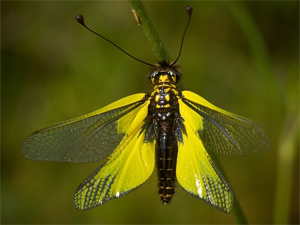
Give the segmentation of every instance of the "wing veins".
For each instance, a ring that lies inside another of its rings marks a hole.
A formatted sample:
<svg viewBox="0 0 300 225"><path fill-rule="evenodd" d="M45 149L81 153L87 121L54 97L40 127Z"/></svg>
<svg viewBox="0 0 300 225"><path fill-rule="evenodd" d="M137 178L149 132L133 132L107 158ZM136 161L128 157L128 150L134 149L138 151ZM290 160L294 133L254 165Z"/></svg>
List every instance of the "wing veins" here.
<svg viewBox="0 0 300 225"><path fill-rule="evenodd" d="M125 134L119 134L118 131L117 123L113 123L133 110L134 110L146 101L143 99L120 107L101 112L96 114L99 110L86 115L65 121L42 128L28 136L23 145L22 153L27 158L42 161L54 161L67 162L82 163L96 161L107 157L115 148L122 139Z"/></svg>
<svg viewBox="0 0 300 225"><path fill-rule="evenodd" d="M226 138L236 147L240 149L240 146L236 143L231 135L227 132L225 128L224 128L215 120L211 117L202 112L198 109L189 103L188 101L184 100L183 100L185 104L186 104L192 109L196 112L203 117L207 119L224 135L225 139Z"/></svg>
<svg viewBox="0 0 300 225"><path fill-rule="evenodd" d="M217 153L218 154L229 157L236 157L265 151L270 149L271 146L267 137L263 130L250 120L221 109L207 102L197 95L194 96L198 101L203 102L203 104L184 98L182 100L188 107L202 117L202 121L197 131L202 142L206 149Z"/></svg>

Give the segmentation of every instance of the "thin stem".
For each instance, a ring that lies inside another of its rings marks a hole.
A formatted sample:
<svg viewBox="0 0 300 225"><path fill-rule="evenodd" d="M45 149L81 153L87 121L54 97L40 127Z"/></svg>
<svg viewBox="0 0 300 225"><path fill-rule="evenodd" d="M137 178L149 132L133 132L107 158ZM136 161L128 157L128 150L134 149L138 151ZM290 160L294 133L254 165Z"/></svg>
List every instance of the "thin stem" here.
<svg viewBox="0 0 300 225"><path fill-rule="evenodd" d="M140 25L152 48L158 60L159 61L163 60L170 59L169 55L160 37L157 32L151 19L150 18L148 13L145 7L143 2L140 0L129 0L132 10L134 10L139 19Z"/></svg>
<svg viewBox="0 0 300 225"><path fill-rule="evenodd" d="M292 197L293 173L293 172L297 159L298 143L297 145L299 134L299 110L294 108L295 109L290 109L286 116L279 143L278 152L276 182L276 186L274 210L274 216L273 220L274 224L288 224ZM297 103L293 104L297 106Z"/></svg>

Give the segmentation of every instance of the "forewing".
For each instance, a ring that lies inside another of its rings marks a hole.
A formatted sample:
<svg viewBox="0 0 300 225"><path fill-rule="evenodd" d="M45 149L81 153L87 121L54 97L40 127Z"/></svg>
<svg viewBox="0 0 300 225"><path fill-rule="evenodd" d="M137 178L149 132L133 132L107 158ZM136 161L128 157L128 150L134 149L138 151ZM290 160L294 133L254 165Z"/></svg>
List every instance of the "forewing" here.
<svg viewBox="0 0 300 225"><path fill-rule="evenodd" d="M119 124L119 119L129 114L132 116L127 121L128 124L132 118L133 119L138 108L143 104L145 104L145 94L135 94L119 100L101 109L86 115L45 127L29 135L23 144L22 152L25 157L30 159L42 161L52 161L67 162L82 163L96 161L108 157L119 144L124 136L124 125Z"/></svg>
<svg viewBox="0 0 300 225"><path fill-rule="evenodd" d="M206 151L196 132L195 133L193 127L195 122L188 117L185 118L184 124L186 131L183 135L183 141L178 143L178 154L176 171L177 181L185 191L193 196L198 198L226 213L230 213L233 205L233 196L228 185L215 166ZM181 99L178 104L182 104Z"/></svg>
<svg viewBox="0 0 300 225"><path fill-rule="evenodd" d="M145 182L151 175L154 169L154 150L155 142L150 143L148 142L144 142L145 132L140 132L148 111L148 104L144 104L143 106L139 107L139 111L134 119L129 124L127 121L130 116L123 117L119 122L120 126L124 128L125 132L125 136L103 166L100 167L78 187L75 193L74 202L77 209L84 210L100 205L113 199L127 194L135 189Z"/></svg>
<svg viewBox="0 0 300 225"><path fill-rule="evenodd" d="M195 93L188 91L182 91L183 96L182 100L184 104L181 104L181 114L185 120L187 116L198 125L193 126L193 130L198 133L205 149L225 156L234 157L265 151L270 149L271 147L269 140L263 130L254 123L247 119L221 109L213 105Z"/></svg>

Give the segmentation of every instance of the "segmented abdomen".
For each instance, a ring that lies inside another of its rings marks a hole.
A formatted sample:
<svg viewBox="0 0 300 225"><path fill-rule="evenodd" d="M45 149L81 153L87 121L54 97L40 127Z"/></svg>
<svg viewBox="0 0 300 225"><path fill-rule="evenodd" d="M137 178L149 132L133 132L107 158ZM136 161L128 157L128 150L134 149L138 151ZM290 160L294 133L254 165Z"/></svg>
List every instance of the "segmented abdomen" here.
<svg viewBox="0 0 300 225"><path fill-rule="evenodd" d="M176 167L177 155L178 148L177 143L172 131L172 121L163 121L158 124L158 138L156 144L156 159L159 181L159 193L164 204L169 203L174 193L174 183Z"/></svg>

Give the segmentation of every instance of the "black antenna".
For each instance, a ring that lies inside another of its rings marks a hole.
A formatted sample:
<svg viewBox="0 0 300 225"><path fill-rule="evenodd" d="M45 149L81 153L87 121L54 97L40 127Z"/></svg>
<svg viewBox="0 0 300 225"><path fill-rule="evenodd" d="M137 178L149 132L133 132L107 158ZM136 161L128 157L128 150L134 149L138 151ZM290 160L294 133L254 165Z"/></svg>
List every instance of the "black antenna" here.
<svg viewBox="0 0 300 225"><path fill-rule="evenodd" d="M152 67L156 67L157 68L158 66L148 63L137 58L133 56L111 41L103 36L92 30L88 27L85 25L83 16L80 14L79 13L76 17L77 22L78 22L88 30L93 33L105 40L116 47L120 50L126 54L130 57L142 63ZM188 22L186 26L182 37L179 53L176 59L170 66L170 68L175 65L178 60L180 57L182 50L184 38L188 27L190 22L193 9L194 8L190 5L188 6L186 6L185 10L187 13L189 17Z"/></svg>
<svg viewBox="0 0 300 225"><path fill-rule="evenodd" d="M102 38L113 45L126 54L132 58L142 63L152 67L157 67L157 66L143 61L135 57L130 54L114 43L108 39L92 30L85 25L83 16L79 14L76 17L77 22L78 22L82 25L88 30L93 33Z"/></svg>
<svg viewBox="0 0 300 225"><path fill-rule="evenodd" d="M170 66L170 67L174 66L180 57L183 45L184 38L186 33L186 31L188 27L190 22L193 9L194 8L190 5L188 6L186 6L185 10L187 13L189 17L188 22L186 26L182 37L181 44L180 48L179 53L176 59Z"/></svg>

